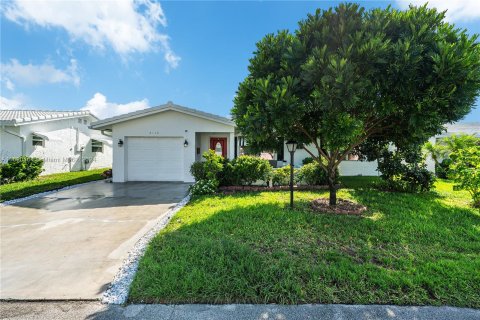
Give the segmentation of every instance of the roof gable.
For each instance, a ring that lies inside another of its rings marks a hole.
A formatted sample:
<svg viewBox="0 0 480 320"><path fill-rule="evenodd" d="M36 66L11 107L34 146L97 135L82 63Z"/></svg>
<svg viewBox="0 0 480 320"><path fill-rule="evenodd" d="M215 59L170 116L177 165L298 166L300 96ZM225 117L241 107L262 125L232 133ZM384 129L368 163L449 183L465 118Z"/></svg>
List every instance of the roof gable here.
<svg viewBox="0 0 480 320"><path fill-rule="evenodd" d="M103 129L112 125L123 122L148 116L156 114L167 111L175 111L193 116L228 125L235 126L233 122L230 119L209 113L186 107L174 104L175 103L169 102L167 104L140 110L117 116L97 121L91 124L91 128L96 129Z"/></svg>

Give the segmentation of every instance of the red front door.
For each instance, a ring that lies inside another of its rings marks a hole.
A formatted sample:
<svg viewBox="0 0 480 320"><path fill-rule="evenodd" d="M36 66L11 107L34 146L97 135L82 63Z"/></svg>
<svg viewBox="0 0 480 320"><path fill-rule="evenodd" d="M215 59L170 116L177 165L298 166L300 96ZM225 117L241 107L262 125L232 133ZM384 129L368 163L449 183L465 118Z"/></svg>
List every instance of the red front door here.
<svg viewBox="0 0 480 320"><path fill-rule="evenodd" d="M216 154L221 155L225 158L226 158L227 154L227 138L212 138L214 137L210 138L210 149L215 151Z"/></svg>

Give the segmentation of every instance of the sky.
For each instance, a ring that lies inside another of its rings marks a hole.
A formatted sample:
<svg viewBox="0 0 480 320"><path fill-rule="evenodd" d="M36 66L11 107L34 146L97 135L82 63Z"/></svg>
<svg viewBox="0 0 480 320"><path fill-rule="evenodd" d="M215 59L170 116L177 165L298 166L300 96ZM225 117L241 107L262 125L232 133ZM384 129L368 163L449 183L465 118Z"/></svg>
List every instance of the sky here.
<svg viewBox="0 0 480 320"><path fill-rule="evenodd" d="M295 30L298 22L317 9L335 6L339 2L327 1L292 2L252 1L248 2L206 1L157 2L152 0L94 1L35 1L14 0L0 2L1 53L0 60L0 109L89 110L99 117L104 118L170 102L228 117L238 85L248 74L248 61L255 49L255 45L264 35L286 29ZM447 11L447 20L471 34L480 33L480 0L429 0L429 6ZM406 8L410 2L399 0L395 1L357 1L367 8L392 6L396 8ZM466 122L480 121L480 105L462 120Z"/></svg>

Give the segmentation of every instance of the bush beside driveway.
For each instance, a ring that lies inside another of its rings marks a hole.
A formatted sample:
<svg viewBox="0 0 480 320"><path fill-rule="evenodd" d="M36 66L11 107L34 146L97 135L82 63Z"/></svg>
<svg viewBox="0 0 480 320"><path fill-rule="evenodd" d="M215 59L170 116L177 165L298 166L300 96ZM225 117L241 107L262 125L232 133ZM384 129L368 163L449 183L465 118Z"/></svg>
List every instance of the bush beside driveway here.
<svg viewBox="0 0 480 320"><path fill-rule="evenodd" d="M35 194L55 190L72 185L79 184L102 179L101 173L107 169L96 169L94 170L60 173L42 176L30 181L14 182L15 183L5 184L0 186L0 202L2 202L10 200L29 196Z"/></svg>
<svg viewBox="0 0 480 320"><path fill-rule="evenodd" d="M355 183L355 178L349 178L343 183L354 188L339 190L339 197L365 204L369 210L361 217L314 213L310 209L311 200L328 195L323 191L300 191L296 193L296 209L287 210L289 196L288 192L270 192L198 197L179 212L165 229L154 238L140 263L138 272L131 287L130 302L165 303L274 303L287 304L320 303L422 305L446 305L479 308L480 303L480 235L478 231L480 212L470 207L468 194L463 191L453 191L453 184L447 181L436 182L436 191L419 195L383 192L370 188L372 179L362 179L364 183Z"/></svg>

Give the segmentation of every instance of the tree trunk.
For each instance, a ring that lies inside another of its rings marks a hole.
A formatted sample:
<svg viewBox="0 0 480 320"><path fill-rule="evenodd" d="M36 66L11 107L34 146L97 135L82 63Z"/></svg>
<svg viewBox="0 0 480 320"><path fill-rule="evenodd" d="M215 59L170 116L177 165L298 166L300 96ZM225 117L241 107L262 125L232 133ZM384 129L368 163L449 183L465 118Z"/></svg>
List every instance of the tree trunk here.
<svg viewBox="0 0 480 320"><path fill-rule="evenodd" d="M336 175L335 172L335 168L332 168L330 165L328 168L328 182L330 194L329 199L329 204L331 205L335 205L337 204L337 200L336 193L337 192L335 182Z"/></svg>

